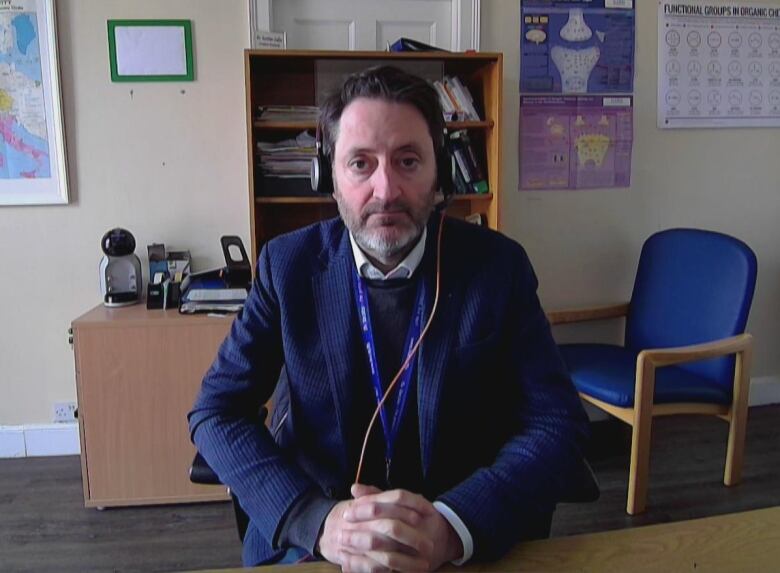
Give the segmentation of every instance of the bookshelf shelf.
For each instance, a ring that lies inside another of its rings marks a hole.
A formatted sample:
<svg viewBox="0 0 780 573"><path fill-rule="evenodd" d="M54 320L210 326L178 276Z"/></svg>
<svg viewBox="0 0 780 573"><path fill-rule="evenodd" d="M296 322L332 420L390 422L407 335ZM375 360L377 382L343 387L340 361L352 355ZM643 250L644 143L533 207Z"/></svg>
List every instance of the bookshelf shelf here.
<svg viewBox="0 0 780 573"><path fill-rule="evenodd" d="M307 121L264 121L256 120L254 123L254 127L259 130L290 130L294 131L307 130L312 130L316 129L316 123Z"/></svg>
<svg viewBox="0 0 780 573"><path fill-rule="evenodd" d="M455 130L464 129L492 129L494 126L494 122L491 120L487 121L468 121L446 122L447 129L451 131Z"/></svg>
<svg viewBox="0 0 780 573"><path fill-rule="evenodd" d="M324 196L320 197L316 196L308 197L278 196L274 197L268 196L270 197L256 197L256 203L261 204L335 204L335 200L328 196Z"/></svg>
<svg viewBox="0 0 780 573"><path fill-rule="evenodd" d="M493 193L481 193L479 194L473 194L453 195L453 202L470 201L493 201Z"/></svg>
<svg viewBox="0 0 780 573"><path fill-rule="evenodd" d="M264 197L255 197L256 204L335 204L335 200L329 196L315 196L309 197L287 196L268 196ZM493 197L491 192L486 194L474 194L454 195L452 201L454 202L487 201L492 201Z"/></svg>
<svg viewBox="0 0 780 573"><path fill-rule="evenodd" d="M447 211L449 215L463 218L475 214L484 214L489 228L500 229L501 156L502 76L503 56L499 53L483 53L418 52L407 53L335 51L267 50L246 50L244 54L245 70L247 137L249 172L249 200L252 260L256 260L262 245L275 236L338 214L333 198L306 195L308 183L303 180L274 180L263 176L258 165L257 142L279 142L305 130L313 131L317 125L309 119L297 121L262 121L257 118L257 109L266 106L317 106L321 95L318 90L329 91L339 85L341 78L354 71L379 64L393 64L418 74L421 66L438 74L458 77L469 90L482 121L447 121L448 131L467 130L475 152L483 168L490 192L486 194L455 195Z"/></svg>
<svg viewBox="0 0 780 573"><path fill-rule="evenodd" d="M293 131L312 130L316 129L316 122L301 121L297 122L290 121L286 122L276 121L265 121L255 120L253 126L256 130L280 131L284 131L288 130ZM458 121L446 122L448 130L469 129L492 129L494 126L494 121Z"/></svg>

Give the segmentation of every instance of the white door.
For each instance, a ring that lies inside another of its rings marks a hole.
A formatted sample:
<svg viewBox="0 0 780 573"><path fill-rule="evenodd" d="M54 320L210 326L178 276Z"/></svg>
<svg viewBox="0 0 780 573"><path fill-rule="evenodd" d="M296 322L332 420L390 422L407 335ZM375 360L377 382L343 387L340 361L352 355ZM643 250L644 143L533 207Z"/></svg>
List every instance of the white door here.
<svg viewBox="0 0 780 573"><path fill-rule="evenodd" d="M386 46L401 37L411 38L444 49L456 51L479 48L479 0L250 0L252 37L255 31L286 32L288 49L357 50L385 50Z"/></svg>

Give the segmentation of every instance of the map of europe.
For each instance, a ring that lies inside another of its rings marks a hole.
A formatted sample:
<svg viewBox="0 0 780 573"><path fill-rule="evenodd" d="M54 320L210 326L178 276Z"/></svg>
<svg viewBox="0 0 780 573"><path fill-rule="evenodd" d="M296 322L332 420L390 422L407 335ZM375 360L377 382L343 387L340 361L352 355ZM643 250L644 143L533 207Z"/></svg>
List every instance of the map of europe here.
<svg viewBox="0 0 780 573"><path fill-rule="evenodd" d="M51 173L42 77L42 69L36 13L32 12L0 13L0 179L49 178Z"/></svg>

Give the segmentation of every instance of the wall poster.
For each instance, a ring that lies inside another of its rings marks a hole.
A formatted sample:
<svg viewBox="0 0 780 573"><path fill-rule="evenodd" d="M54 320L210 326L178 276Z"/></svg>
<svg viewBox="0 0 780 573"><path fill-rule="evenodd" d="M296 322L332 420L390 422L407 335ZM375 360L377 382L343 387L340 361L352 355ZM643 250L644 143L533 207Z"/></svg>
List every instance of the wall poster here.
<svg viewBox="0 0 780 573"><path fill-rule="evenodd" d="M658 0L658 127L663 128L692 128L780 126L780 6L735 2L721 4L684 0L672 2Z"/></svg>
<svg viewBox="0 0 780 573"><path fill-rule="evenodd" d="M633 92L635 39L635 13L632 0L523 0L521 11L521 57L520 92L527 93L628 93Z"/></svg>
<svg viewBox="0 0 780 573"><path fill-rule="evenodd" d="M7 0L0 3L0 205L68 203L67 174L54 9L54 0Z"/></svg>
<svg viewBox="0 0 780 573"><path fill-rule="evenodd" d="M520 111L521 144L520 155L523 161L520 176L520 188L526 190L601 188L630 186L631 158L633 138L633 98L629 96L521 96Z"/></svg>
<svg viewBox="0 0 780 573"><path fill-rule="evenodd" d="M521 53L520 87L519 188L523 190L543 190L630 187L633 137L633 95L635 56L635 10L633 0L524 0L521 5L520 49Z"/></svg>

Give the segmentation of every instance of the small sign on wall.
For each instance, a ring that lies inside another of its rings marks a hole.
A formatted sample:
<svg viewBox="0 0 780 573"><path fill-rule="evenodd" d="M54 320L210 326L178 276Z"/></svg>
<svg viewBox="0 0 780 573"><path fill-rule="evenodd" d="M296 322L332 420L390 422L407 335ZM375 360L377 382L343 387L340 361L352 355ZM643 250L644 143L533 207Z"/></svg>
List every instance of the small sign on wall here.
<svg viewBox="0 0 780 573"><path fill-rule="evenodd" d="M258 49L286 49L286 32L256 31L254 39L253 48Z"/></svg>
<svg viewBox="0 0 780 573"><path fill-rule="evenodd" d="M111 78L113 82L168 81L194 81L194 62L192 50L191 20L108 20L108 37Z"/></svg>

